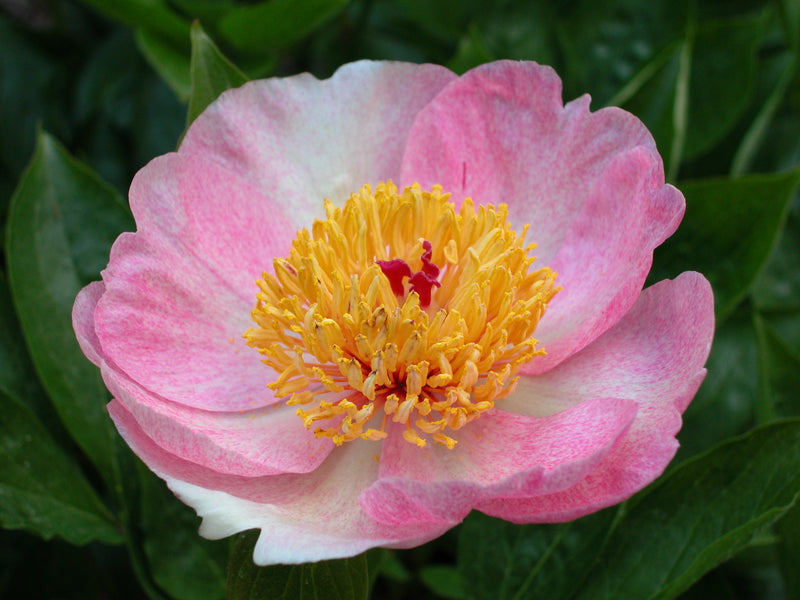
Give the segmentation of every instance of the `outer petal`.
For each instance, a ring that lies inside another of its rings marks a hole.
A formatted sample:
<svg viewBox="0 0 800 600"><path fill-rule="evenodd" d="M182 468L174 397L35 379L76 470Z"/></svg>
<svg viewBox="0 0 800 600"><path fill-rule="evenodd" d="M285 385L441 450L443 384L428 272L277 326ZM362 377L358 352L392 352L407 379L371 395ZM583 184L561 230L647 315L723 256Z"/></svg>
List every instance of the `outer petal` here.
<svg viewBox="0 0 800 600"><path fill-rule="evenodd" d="M219 412L204 411L168 401L141 387L104 358L94 327L94 310L105 286L99 281L86 287L78 296L73 311L73 322L77 337L85 354L100 368L106 385L118 402L126 408L146 435L163 448L179 457L218 472L252 477L282 473L299 473L313 471L324 460L333 448L331 440L317 437L305 428L293 409L281 403L253 411Z"/></svg>
<svg viewBox="0 0 800 600"><path fill-rule="evenodd" d="M638 119L619 109L605 109L590 114L588 95L562 106L560 81L552 69L534 64L503 61L476 68L445 88L416 118L403 162L402 183L419 181L424 188L439 183L457 199L469 195L478 203L507 203L512 220L518 227L530 223L530 240L538 244L539 263L553 267L559 274L558 282L564 289L551 304L536 333L549 354L530 363L529 373L543 372L586 345L620 318L637 298L651 263L652 250L675 230L683 214L684 200L675 188L664 185L663 167L652 137Z"/></svg>
<svg viewBox="0 0 800 600"><path fill-rule="evenodd" d="M599 399L585 402L559 414L542 418L523 417L502 411L481 415L480 419L453 433L458 442L456 449L450 450L438 445L422 450L404 441L400 424L395 426L384 444L378 481L361 495L361 505L370 515L383 522L401 525L417 522L460 521L477 502L500 495L512 497L548 494L573 486L587 475L612 449L634 420L637 408L633 401Z"/></svg>
<svg viewBox="0 0 800 600"><path fill-rule="evenodd" d="M663 281L645 290L629 313L613 328L581 352L548 373L527 380L512 397L501 403L504 409L531 414L547 414L599 396L612 396L634 400L639 406L636 418L627 433L591 474L576 486L558 493L521 499L504 497L478 504L476 509L516 522L549 522L573 519L621 501L657 478L674 455L678 445L674 437L682 425L680 416L696 392L705 375L704 364L709 352L714 328L712 291L707 281L699 274L688 272L671 281Z"/></svg>
<svg viewBox="0 0 800 600"><path fill-rule="evenodd" d="M249 314L255 299L249 302L202 264L158 237L141 233L121 235L113 245L109 266L103 274L106 291L97 303L94 316L96 332L104 357L138 383L159 396L194 407L219 411L249 410L275 402L274 394L266 387L274 373L261 363L259 354L244 344L241 335L250 326Z"/></svg>
<svg viewBox="0 0 800 600"><path fill-rule="evenodd" d="M374 546L408 547L418 545L441 534L452 525L393 527L378 523L362 512L356 498L376 477L378 463L373 459L374 447L370 442L353 442L343 447L311 474L251 478L223 475L178 458L162 449L146 436L128 411L117 402L111 402L109 410L120 432L133 450L154 472L164 479L180 499L194 508L203 519L200 532L205 537L219 539L247 529L262 528L253 559L259 564L308 562L354 555Z"/></svg>
<svg viewBox="0 0 800 600"><path fill-rule="evenodd" d="M193 123L180 148L180 153L211 157L282 205L296 227L310 225L309 215L322 215L322 200L327 197L339 203L365 184L399 178L401 158L410 126L415 116L456 75L441 66L362 61L342 66L330 79L319 81L307 74L286 78L274 78L250 83L224 94Z"/></svg>

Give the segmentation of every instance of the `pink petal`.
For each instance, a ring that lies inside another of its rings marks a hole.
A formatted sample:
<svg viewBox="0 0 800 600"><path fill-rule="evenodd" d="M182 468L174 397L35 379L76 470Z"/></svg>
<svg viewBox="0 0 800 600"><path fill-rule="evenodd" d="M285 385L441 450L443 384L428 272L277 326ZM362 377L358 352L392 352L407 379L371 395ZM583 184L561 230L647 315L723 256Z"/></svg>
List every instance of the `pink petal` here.
<svg viewBox="0 0 800 600"><path fill-rule="evenodd" d="M368 517L358 506L357 497L377 476L378 464L373 458L376 446L366 441L351 442L332 455L314 473L302 475L280 475L252 478L221 474L181 459L165 451L145 435L132 415L115 400L109 406L109 411L123 437L138 456L157 474L164 479L180 499L194 508L203 519L200 532L205 537L219 539L247 529L261 528L262 532L253 557L258 564L299 563L356 555L373 546L407 547L421 544L440 535L449 527L412 526L401 528L383 525Z"/></svg>
<svg viewBox="0 0 800 600"><path fill-rule="evenodd" d="M94 315L96 305L105 290L103 282L92 282L81 290L76 298L73 308L72 314L73 328L82 351L89 360L98 367L103 363L103 352L95 330Z"/></svg>
<svg viewBox="0 0 800 600"><path fill-rule="evenodd" d="M105 358L138 383L157 395L192 407L221 411L249 410L267 405L277 401L266 385L277 375L261 362L261 356L253 349L246 346L241 336L250 325L250 311L255 303L244 297L192 256L159 237L140 232L120 236L113 246L109 266L103 274L106 291L99 299L94 314L96 332Z"/></svg>
<svg viewBox="0 0 800 600"><path fill-rule="evenodd" d="M138 231L171 245L185 260L185 264L174 264L174 268L183 270L194 269L197 263L214 274L247 303L248 311L255 305L256 283L264 271L272 271L273 258L288 255L296 230L283 214L283 205L266 197L250 183L205 157L172 153L156 158L138 172L131 185L130 200Z"/></svg>
<svg viewBox="0 0 800 600"><path fill-rule="evenodd" d="M330 439L316 436L304 427L302 419L297 416L295 408L282 403L247 412L209 412L166 401L148 392L111 367L104 365L103 370L104 381L117 402L126 408L145 434L163 449L177 457L221 473L251 477L289 473L305 473L313 471L323 462L335 447Z"/></svg>
<svg viewBox="0 0 800 600"><path fill-rule="evenodd" d="M282 403L254 411L226 413L204 411L167 401L142 388L111 364L106 362L94 329L94 312L96 304L105 289L101 281L88 285L78 296L73 313L76 334L85 353L100 367L107 387L119 402L127 408L147 435L163 448L179 457L222 473L255 476L291 472L297 473L313 471L324 460L334 447L330 440L317 437L306 429L294 409Z"/></svg>
<svg viewBox="0 0 800 600"><path fill-rule="evenodd" d="M548 373L524 380L513 396L499 404L505 409L526 414L545 414L599 397L616 397L634 401L639 406L636 418L628 431L594 471L579 484L565 491L538 497L520 498L502 497L479 504L477 508L487 513L517 522L549 522L573 519L623 500L658 477L672 458L678 446L675 436L681 425L681 415L696 392L705 375L704 364L709 353L714 327L712 291L707 281L698 273L686 272L674 280L661 282L645 290L629 313L614 327L583 350Z"/></svg>
<svg viewBox="0 0 800 600"><path fill-rule="evenodd" d="M254 185L268 197L281 204L295 227L311 225L309 215L323 216L322 199L327 198L339 203L365 184L399 178L401 158L409 129L415 116L455 75L441 66L361 61L343 66L328 80L318 81L309 74L251 82L236 90L225 93L197 119L187 133L179 152L211 158Z"/></svg>
<svg viewBox="0 0 800 600"><path fill-rule="evenodd" d="M421 450L402 439L401 425L395 425L384 444L378 481L364 493L360 501L367 512L380 521L399 525L436 520L459 522L479 501L501 495L513 497L547 494L573 486L587 475L612 449L634 420L637 409L635 402L610 399L598 399L581 403L559 414L540 418L525 417L498 410L483 415L476 421L451 434L459 442L452 451L436 444Z"/></svg>
<svg viewBox="0 0 800 600"><path fill-rule="evenodd" d="M530 223L529 240L537 243L538 265L553 267L559 274L557 283L565 288L553 301L535 334L549 354L531 362L529 374L543 372L580 349L617 321L634 302L644 283L654 248L674 231L683 215L684 199L676 189L664 185L663 167L652 137L637 118L615 107L590 114L588 95L562 106L560 81L552 69L531 63L500 61L474 69L446 87L418 116L411 131L400 180L406 185L417 180L424 188L439 183L458 200L468 195L480 204L507 202L512 221L518 227Z"/></svg>

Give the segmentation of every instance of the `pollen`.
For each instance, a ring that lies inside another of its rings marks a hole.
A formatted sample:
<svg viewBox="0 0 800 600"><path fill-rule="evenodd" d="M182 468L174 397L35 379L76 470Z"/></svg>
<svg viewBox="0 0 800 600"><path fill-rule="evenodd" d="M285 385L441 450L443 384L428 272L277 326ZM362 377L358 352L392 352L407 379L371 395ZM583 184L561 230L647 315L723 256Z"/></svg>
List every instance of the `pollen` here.
<svg viewBox="0 0 800 600"><path fill-rule="evenodd" d="M400 192L390 181L372 188L366 184L340 208L325 200L326 218L297 233L288 257L273 260L273 273L263 273L252 315L255 325L243 334L248 344L263 354L263 362L279 374L270 387L275 395L296 406L305 427L339 445L359 438L376 441L386 438L389 421L401 424L403 439L421 448L431 441L453 449L457 442L453 433L494 407L495 402L514 391L520 366L545 353L532 335L556 291L556 273L546 267L532 270L534 245L525 242L528 225L519 234L509 226L507 206L475 206L468 197L457 210L439 185L425 192L416 184Z"/></svg>

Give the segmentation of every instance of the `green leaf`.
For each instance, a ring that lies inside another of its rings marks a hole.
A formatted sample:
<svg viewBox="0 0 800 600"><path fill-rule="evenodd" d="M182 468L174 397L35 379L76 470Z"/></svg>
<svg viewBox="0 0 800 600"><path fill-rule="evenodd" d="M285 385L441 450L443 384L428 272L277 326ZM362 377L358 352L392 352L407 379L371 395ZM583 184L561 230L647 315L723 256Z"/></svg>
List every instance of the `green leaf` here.
<svg viewBox="0 0 800 600"><path fill-rule="evenodd" d="M687 2L642 2L638 0L613 0L605 2L580 0L570 3L560 3L556 25L564 60L565 98L571 98L587 92L592 93L593 101L603 106L624 85L629 81L649 62L666 48L684 40L687 20Z"/></svg>
<svg viewBox="0 0 800 600"><path fill-rule="evenodd" d="M684 414L684 423L678 437L680 444L678 459L684 459L707 450L726 439L744 432L755 424L759 393L758 346L751 307L744 303L725 321L717 328L710 355L706 365L708 372L702 386Z"/></svg>
<svg viewBox="0 0 800 600"><path fill-rule="evenodd" d="M764 426L683 464L637 498L635 504L618 523L589 576L580 587L574 600L600 600L624 598L628 600L668 600L676 597L705 573L746 546L756 534L789 510L794 504L800 491L800 420L796 419Z"/></svg>
<svg viewBox="0 0 800 600"><path fill-rule="evenodd" d="M637 73L611 100L610 104L618 104L641 119L646 125L656 141L658 149L665 161L665 168L670 168L676 139L675 110L676 84L680 73L685 79L688 72L684 65L686 56L684 43L675 43L668 46L658 54ZM675 155L682 152L682 148L678 147L674 151Z"/></svg>
<svg viewBox="0 0 800 600"><path fill-rule="evenodd" d="M31 411L16 401L0 392L0 513L0 526L10 529L23 529L34 532L46 539L58 536L73 544L81 545L95 540L113 544L122 542L122 537L111 515L98 498L84 477L55 443Z"/></svg>
<svg viewBox="0 0 800 600"><path fill-rule="evenodd" d="M451 600L462 600L468 597L466 590L466 583L457 569L451 566L433 565L422 568L419 573L420 578L425 585L438 596L444 598Z"/></svg>
<svg viewBox="0 0 800 600"><path fill-rule="evenodd" d="M773 255L757 279L753 287L752 296L755 305L761 312L774 313L787 313L800 311L800 197L797 197L792 206Z"/></svg>
<svg viewBox="0 0 800 600"><path fill-rule="evenodd" d="M191 87L190 52L181 45L177 45L165 38L148 30L139 28L136 33L136 42L141 53L182 102L188 102L191 94Z"/></svg>
<svg viewBox="0 0 800 600"><path fill-rule="evenodd" d="M225 598L225 561L229 550L226 542L205 540L198 535L199 520L193 511L181 502L168 490L163 482L146 469L140 466L139 470L141 490L141 518L139 523L142 533L144 550L148 560L154 581L175 600L213 600Z"/></svg>
<svg viewBox="0 0 800 600"><path fill-rule="evenodd" d="M193 122L196 117L223 92L228 89L240 86L249 79L222 54L214 43L204 32L199 22L195 22L192 26L191 33L192 46L191 63L191 95L189 103L188 123Z"/></svg>
<svg viewBox="0 0 800 600"><path fill-rule="evenodd" d="M349 0L271 0L250 6L241 6L229 12L222 20L219 26L220 31L229 43L240 50L255 53L275 50L300 40L332 18L348 4Z"/></svg>
<svg viewBox="0 0 800 600"><path fill-rule="evenodd" d="M800 416L800 359L800 348L790 348L760 314L755 316L755 326L758 336L759 368L761 384L760 413L762 423L778 416Z"/></svg>
<svg viewBox="0 0 800 600"><path fill-rule="evenodd" d="M255 566L252 559L254 547L260 532L251 530L238 535L235 539L231 553L228 569L227 600L357 600L366 599L368 594L368 583L367 562L365 554L351 558L296 565L281 565L262 567Z"/></svg>
<svg viewBox="0 0 800 600"><path fill-rule="evenodd" d="M760 103L760 110L750 124L732 161L730 174L736 178L748 171L764 141L767 138L770 126L780 105L784 98L797 70L797 55L792 55L781 76L776 82L772 91L764 102ZM775 142L771 139L770 144Z"/></svg>
<svg viewBox="0 0 800 600"><path fill-rule="evenodd" d="M611 508L569 523L557 525L538 524L530 525L517 525L474 512L464 521L459 538L458 566L468 597L475 600L513 600L544 598L552 599L567 598L579 585L602 546L618 510Z"/></svg>
<svg viewBox="0 0 800 600"><path fill-rule="evenodd" d="M43 401L44 394L24 344L24 340L15 316L9 289L4 276L0 272L0 391L29 406L38 408L37 404Z"/></svg>
<svg viewBox="0 0 800 600"><path fill-rule="evenodd" d="M13 197L7 231L7 252L9 282L22 329L36 369L66 429L101 472L111 481L114 469L112 447L115 433L105 410L107 395L98 371L83 355L75 338L71 323L72 306L76 295L83 285L95 278L108 259L108 249L119 232L134 227L129 212L115 191L102 182L86 167L68 155L53 138L41 132L36 152Z"/></svg>
<svg viewBox="0 0 800 600"><path fill-rule="evenodd" d="M684 152L684 159L690 159L708 150L726 134L736 123L748 106L754 87L757 51L766 21L763 13L755 16L730 20L706 21L699 25L694 39L691 74L689 85L688 122Z"/></svg>
<svg viewBox="0 0 800 600"><path fill-rule="evenodd" d="M171 0L173 4L190 16L211 23L217 22L235 7L236 3L232 0Z"/></svg>
<svg viewBox="0 0 800 600"><path fill-rule="evenodd" d="M141 28L149 30L169 39L178 44L185 43L189 34L189 24L170 8L168 3L161 0L115 0L111 3L107 0L81 0L86 4L114 19L124 23L134 28Z"/></svg>
<svg viewBox="0 0 800 600"><path fill-rule="evenodd" d="M697 270L708 278L714 288L716 315L721 321L730 314L750 288L769 257L784 222L792 193L800 179L800 169L785 173L764 175L751 175L734 180L726 179L712 179L685 183L680 186L687 200L686 215L677 232L663 245L656 250L651 279L656 280L673 277L685 270Z"/></svg>
<svg viewBox="0 0 800 600"><path fill-rule="evenodd" d="M793 506L775 526L775 530L779 537L778 549L779 563L789 598L800 598L800 571L797 566L800 562L800 503Z"/></svg>

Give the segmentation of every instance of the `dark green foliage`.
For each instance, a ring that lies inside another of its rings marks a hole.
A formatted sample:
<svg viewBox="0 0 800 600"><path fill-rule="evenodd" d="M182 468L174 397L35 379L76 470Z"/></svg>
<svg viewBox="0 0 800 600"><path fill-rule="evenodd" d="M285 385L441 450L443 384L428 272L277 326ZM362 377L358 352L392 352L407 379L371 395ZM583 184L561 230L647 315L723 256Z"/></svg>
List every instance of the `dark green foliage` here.
<svg viewBox="0 0 800 600"><path fill-rule="evenodd" d="M364 598L539 599L787 600L800 598L800 513L795 502L800 482L800 324L800 75L800 3L796 0L569 0L535 3L519 0L55 0L27 3L41 13L0 11L0 405L0 597L152 599ZM80 352L69 320L75 293L98 277L117 234L135 227L123 197L134 173L153 157L175 149L186 126L222 92L253 78L307 71L324 78L343 63L363 58L438 62L460 73L486 61L504 58L534 60L554 66L563 79L565 101L590 92L594 108L616 104L636 114L650 129L664 158L668 180L685 192L688 210L679 231L656 252L650 283L691 268L703 272L714 287L718 325L706 380L684 417L679 454L663 478L624 504L566 524L518 526L473 513L460 528L420 548L407 551L376 550L360 557L300 566L256 567L251 561L254 532L212 543L196 535L199 519L134 458L115 433L103 405L109 399L97 370Z"/></svg>

